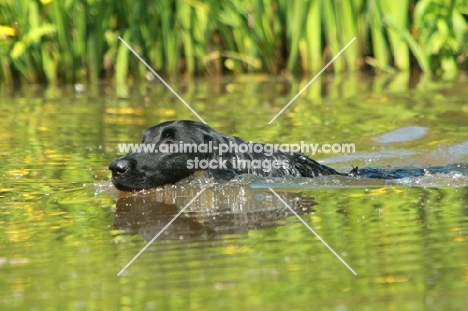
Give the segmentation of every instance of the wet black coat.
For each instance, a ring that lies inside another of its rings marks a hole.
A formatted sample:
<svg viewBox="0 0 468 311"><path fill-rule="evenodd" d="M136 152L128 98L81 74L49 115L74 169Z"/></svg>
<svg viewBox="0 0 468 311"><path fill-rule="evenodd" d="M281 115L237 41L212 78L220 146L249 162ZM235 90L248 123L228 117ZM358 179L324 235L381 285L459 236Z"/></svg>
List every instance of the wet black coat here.
<svg viewBox="0 0 468 311"><path fill-rule="evenodd" d="M194 159L218 162L223 162L224 166L204 169L211 171L216 178L228 180L240 174L253 174L259 176L282 177L286 176L301 177L316 177L326 175L349 175L339 173L333 169L320 164L304 155L299 153L282 152L275 149L271 155L255 152L241 152L234 148L219 156L218 149L219 144L234 145L248 144L243 140L237 137L223 135L207 125L193 121L168 121L150 128L144 133L142 144L154 144L156 150L169 150L170 146L183 144L211 145L211 150L207 152L162 152L133 152L117 159L110 164L109 168L112 172L112 182L118 189L127 191L138 190L174 183L189 176L200 169L194 166ZM239 165L239 160L245 160L261 162L282 163L270 169L263 167L250 167Z"/></svg>

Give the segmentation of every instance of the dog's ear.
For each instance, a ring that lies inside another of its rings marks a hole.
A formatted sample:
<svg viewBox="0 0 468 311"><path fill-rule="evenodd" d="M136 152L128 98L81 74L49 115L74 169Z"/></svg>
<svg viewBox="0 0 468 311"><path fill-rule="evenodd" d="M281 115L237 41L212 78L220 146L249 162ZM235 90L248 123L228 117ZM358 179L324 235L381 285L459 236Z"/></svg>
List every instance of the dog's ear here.
<svg viewBox="0 0 468 311"><path fill-rule="evenodd" d="M233 171L228 169L211 169L210 171L215 178L222 180L228 181L232 179L238 175Z"/></svg>

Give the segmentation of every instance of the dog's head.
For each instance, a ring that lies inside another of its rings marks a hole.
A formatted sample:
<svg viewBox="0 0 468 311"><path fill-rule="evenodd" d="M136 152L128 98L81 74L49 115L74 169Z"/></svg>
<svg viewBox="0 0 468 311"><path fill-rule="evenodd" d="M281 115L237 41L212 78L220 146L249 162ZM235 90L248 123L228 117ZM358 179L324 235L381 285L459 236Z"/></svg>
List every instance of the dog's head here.
<svg viewBox="0 0 468 311"><path fill-rule="evenodd" d="M211 156L207 153L189 152L185 152L177 149L175 145L179 146L182 144L207 144L222 135L213 129L201 123L193 121L168 121L150 128L144 133L140 151L135 151L117 159L110 164L109 168L112 172L112 182L118 189L127 191L140 190L155 187L161 185L174 183L194 173L195 168L189 168L187 161L197 158L201 160Z"/></svg>

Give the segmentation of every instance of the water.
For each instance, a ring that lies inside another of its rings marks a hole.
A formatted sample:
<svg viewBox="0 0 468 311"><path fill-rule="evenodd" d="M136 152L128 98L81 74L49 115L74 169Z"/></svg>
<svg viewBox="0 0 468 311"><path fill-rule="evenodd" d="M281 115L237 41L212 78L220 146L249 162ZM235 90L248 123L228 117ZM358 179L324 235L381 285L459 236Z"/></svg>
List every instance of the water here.
<svg viewBox="0 0 468 311"><path fill-rule="evenodd" d="M179 184L131 194L120 193L111 186L107 166L118 155L117 142L139 142L145 128L170 119L197 119L161 84L128 89L132 99L118 98L111 86L87 86L84 93L75 94L73 87L53 88L30 87L15 91L3 89L0 104L4 131L0 132L2 180L0 184L0 302L1 310L251 310L464 310L468 300L468 178L464 167L391 181L330 176L316 179L268 180L245 176L228 183L214 181L203 173ZM402 166L414 169L468 162L468 110L466 80L448 84L425 81L411 82L404 76L368 78L353 76L317 81L271 125L266 124L308 82L256 77L220 81L206 80L170 82L209 124L224 133L266 143L355 143L356 154L314 154L314 158L342 172L348 172L352 166L393 168ZM206 189L121 275L116 276L129 262L201 189ZM313 235L269 188L273 189L356 272L356 276Z"/></svg>

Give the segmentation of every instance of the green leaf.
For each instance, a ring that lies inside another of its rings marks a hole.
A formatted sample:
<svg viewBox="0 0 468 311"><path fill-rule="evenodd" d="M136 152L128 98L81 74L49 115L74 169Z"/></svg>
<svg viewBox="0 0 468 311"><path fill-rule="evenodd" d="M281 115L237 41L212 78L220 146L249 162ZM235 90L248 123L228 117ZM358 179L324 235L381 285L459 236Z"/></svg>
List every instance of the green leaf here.
<svg viewBox="0 0 468 311"><path fill-rule="evenodd" d="M20 41L15 43L12 50L10 54L11 58L15 60L22 56L24 52L25 52L27 47L26 44Z"/></svg>

